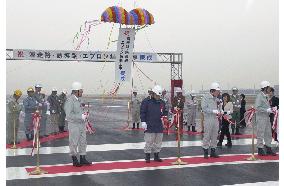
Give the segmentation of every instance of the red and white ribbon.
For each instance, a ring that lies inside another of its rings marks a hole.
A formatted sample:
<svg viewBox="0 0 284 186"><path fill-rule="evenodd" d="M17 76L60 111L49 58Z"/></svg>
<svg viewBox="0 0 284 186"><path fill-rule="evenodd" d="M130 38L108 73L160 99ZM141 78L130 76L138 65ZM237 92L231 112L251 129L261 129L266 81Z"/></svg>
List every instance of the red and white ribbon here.
<svg viewBox="0 0 284 186"><path fill-rule="evenodd" d="M85 126L87 132L89 132L89 134L94 134L95 133L95 129L93 128L91 123L87 120L86 122L86 126L85 124L86 128Z"/></svg>
<svg viewBox="0 0 284 186"><path fill-rule="evenodd" d="M228 116L229 115L223 115L223 119L227 121L228 122L230 123L228 124L235 125L236 123L230 120Z"/></svg>
<svg viewBox="0 0 284 186"><path fill-rule="evenodd" d="M32 146L31 156L34 156L34 151L36 144L36 139L37 139L36 137L39 131L40 125L40 121L41 117L39 113L37 112L33 113L32 115L33 131L34 131L33 144L32 142L33 148ZM37 151L39 147L40 146L37 146ZM39 143L40 145L40 140Z"/></svg>
<svg viewBox="0 0 284 186"><path fill-rule="evenodd" d="M248 117L247 124L248 126L252 124L252 119L255 113L256 113L256 109L252 108L251 107L248 111L247 109L247 113L246 117Z"/></svg>
<svg viewBox="0 0 284 186"><path fill-rule="evenodd" d="M275 110L274 112L273 110L274 116L274 118L272 128L273 130L277 129L278 122L279 110Z"/></svg>

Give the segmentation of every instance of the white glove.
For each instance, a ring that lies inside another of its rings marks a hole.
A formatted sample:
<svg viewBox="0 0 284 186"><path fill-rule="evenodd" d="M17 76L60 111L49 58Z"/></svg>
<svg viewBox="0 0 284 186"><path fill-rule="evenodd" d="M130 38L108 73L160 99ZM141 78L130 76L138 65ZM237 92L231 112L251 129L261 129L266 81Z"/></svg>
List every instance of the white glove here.
<svg viewBox="0 0 284 186"><path fill-rule="evenodd" d="M231 112L229 111L227 111L227 115L230 115Z"/></svg>
<svg viewBox="0 0 284 186"><path fill-rule="evenodd" d="M84 112L82 115L82 120L85 121L87 117L87 116Z"/></svg>
<svg viewBox="0 0 284 186"><path fill-rule="evenodd" d="M82 120L84 121L88 118L89 114L86 112L85 111L82 115Z"/></svg>
<svg viewBox="0 0 284 186"><path fill-rule="evenodd" d="M50 111L48 109L46 112L47 115L50 115Z"/></svg>
<svg viewBox="0 0 284 186"><path fill-rule="evenodd" d="M272 111L276 111L277 110L277 106L273 107L272 106Z"/></svg>
<svg viewBox="0 0 284 186"><path fill-rule="evenodd" d="M214 114L218 114L220 112L218 110L214 110L212 111Z"/></svg>
<svg viewBox="0 0 284 186"><path fill-rule="evenodd" d="M40 103L37 104L39 105L37 106L42 107L42 104Z"/></svg>
<svg viewBox="0 0 284 186"><path fill-rule="evenodd" d="M141 122L142 128L145 130L147 130L147 126L146 122Z"/></svg>
<svg viewBox="0 0 284 186"><path fill-rule="evenodd" d="M268 108L267 111L269 113L273 113L272 109L270 108Z"/></svg>

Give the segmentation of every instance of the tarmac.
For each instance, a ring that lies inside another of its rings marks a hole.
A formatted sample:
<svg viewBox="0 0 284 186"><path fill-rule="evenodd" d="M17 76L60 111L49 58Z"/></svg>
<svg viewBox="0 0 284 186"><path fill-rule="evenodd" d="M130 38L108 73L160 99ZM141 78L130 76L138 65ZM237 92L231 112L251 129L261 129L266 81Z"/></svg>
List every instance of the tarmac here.
<svg viewBox="0 0 284 186"><path fill-rule="evenodd" d="M246 158L250 157L252 153L252 140L250 136L252 132L250 126L240 131L247 135L233 136L233 148L228 148L224 145L216 150L221 158L214 158L204 159L201 146L202 140L202 133L200 133L200 120L197 118L197 133L190 133L184 132L182 136L181 147L181 159L188 164L184 165L172 165L176 160L178 153L176 137L174 130L168 135L164 133L163 142L163 146L160 156L164 161L160 163L152 161L148 164L145 163L143 150L144 146L144 131L140 129L131 130L127 129L128 123L127 100L123 99L107 100L88 98L83 98L84 102L90 104L90 119L96 130L94 134L87 134L88 147L87 150L87 159L94 163L90 166L86 166L78 168L72 166L72 162L69 153L68 132L62 134L41 139L40 158L40 167L48 172L47 174L37 175L29 175L29 172L35 168L37 160L36 156L31 156L31 143L25 142L25 137L22 122L19 131L19 137L21 141L22 148L16 149L10 149L7 145L6 152L6 181L7 185L35 186L60 185L76 186L99 185L111 185L120 186L133 185L138 186L147 185L151 186L157 185L161 186L186 185L212 186L223 185L269 185L271 186L279 184L279 156L265 156L256 161L247 161ZM273 142L274 150L278 151L278 147ZM52 130L48 121L48 131ZM131 121L129 126L132 127Z"/></svg>

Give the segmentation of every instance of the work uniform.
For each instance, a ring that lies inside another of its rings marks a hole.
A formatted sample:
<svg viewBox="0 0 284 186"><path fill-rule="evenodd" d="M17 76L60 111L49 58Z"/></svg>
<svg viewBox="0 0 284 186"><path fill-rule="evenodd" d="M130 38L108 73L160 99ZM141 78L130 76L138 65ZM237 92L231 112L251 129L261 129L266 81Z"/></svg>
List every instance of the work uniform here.
<svg viewBox="0 0 284 186"><path fill-rule="evenodd" d="M186 103L187 109L188 107L187 120L187 124L189 128L191 126L196 127L196 116L198 104L196 99L194 97L193 101L192 99L189 99Z"/></svg>
<svg viewBox="0 0 284 186"><path fill-rule="evenodd" d="M240 123L240 113L241 103L241 99L240 95L236 94L232 94L231 97L231 101L233 105L233 113L230 115L232 116L232 120L237 124L235 125L231 125L232 133L233 134L239 134L239 130L240 126L239 121Z"/></svg>
<svg viewBox="0 0 284 186"><path fill-rule="evenodd" d="M25 115L24 123L25 127L25 133L28 139L28 137L33 139L33 127L32 114L37 110L38 106L38 104L36 100L33 96L29 96L23 100L23 103Z"/></svg>
<svg viewBox="0 0 284 186"><path fill-rule="evenodd" d="M217 116L216 118L216 114L213 113L213 110L218 110L218 106L217 104L218 98L214 97L210 94L204 96L201 102L202 111L204 115L204 128L203 147L204 149L208 149L210 147L215 149L217 146L217 139L219 126L219 122Z"/></svg>
<svg viewBox="0 0 284 186"><path fill-rule="evenodd" d="M145 134L144 139L146 143L145 144L144 152L147 153L151 153L151 152L155 153L159 153L161 150L163 134L163 124L161 118L162 116L166 116L165 104L163 100L155 100L154 98L148 99L150 98L146 98L142 101L141 105L140 114L141 122L146 122L147 126L147 130L145 130Z"/></svg>
<svg viewBox="0 0 284 186"><path fill-rule="evenodd" d="M66 115L64 109L64 105L67 99L67 97L63 92L59 97L60 108L59 121L59 128L60 132L64 132L65 122Z"/></svg>
<svg viewBox="0 0 284 186"><path fill-rule="evenodd" d="M257 96L255 101L256 115L256 119L257 139L257 147L259 148L263 148L265 143L266 146L271 147L272 136L271 135L271 126L269 117L269 113L267 111L270 107L268 99L266 95L262 92L260 92Z"/></svg>
<svg viewBox="0 0 284 186"><path fill-rule="evenodd" d="M56 134L58 132L59 126L59 115L61 110L60 106L59 97L57 95L53 94L52 94L48 97L47 101L49 102L50 108L50 119L52 131L53 134Z"/></svg>
<svg viewBox="0 0 284 186"><path fill-rule="evenodd" d="M71 95L67 100L64 106L64 109L66 114L66 118L68 122L69 137L69 141L70 155L72 156L76 156L79 152L79 155L86 155L86 149L87 145L86 136L85 121L82 120L82 115L84 112L83 108L81 105L81 100L74 95Z"/></svg>
<svg viewBox="0 0 284 186"><path fill-rule="evenodd" d="M7 138L6 140L8 144L12 144L14 142L14 138L16 143L18 142L17 140L17 136L19 125L19 116L22 109L22 106L18 103L14 97L15 96L11 96L7 101L6 110L6 115L7 133ZM14 124L15 126L15 139L14 136Z"/></svg>
<svg viewBox="0 0 284 186"><path fill-rule="evenodd" d="M137 96L133 96L132 99L131 104L130 102L131 108L132 120L133 124L133 128L135 128L135 123L137 123L137 128L139 128L140 116L140 110L141 102Z"/></svg>
<svg viewBox="0 0 284 186"><path fill-rule="evenodd" d="M41 116L40 123L40 135L41 137L47 135L46 130L47 116L46 111L47 113L48 104L44 97L44 94L43 94L39 92L35 92L34 95L35 100L36 98L37 103L43 104L41 105L43 106L39 107L39 111Z"/></svg>

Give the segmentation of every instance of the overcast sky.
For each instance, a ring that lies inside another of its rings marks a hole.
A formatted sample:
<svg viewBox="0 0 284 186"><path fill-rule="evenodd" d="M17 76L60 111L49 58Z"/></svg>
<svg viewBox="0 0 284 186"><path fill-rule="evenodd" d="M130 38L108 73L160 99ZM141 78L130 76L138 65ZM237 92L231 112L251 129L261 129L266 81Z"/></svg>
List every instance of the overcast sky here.
<svg viewBox="0 0 284 186"><path fill-rule="evenodd" d="M278 0L177 0L173 1L165 0L140 0L136 1L130 0L105 1L83 0L50 0L46 1L32 0L19 1L15 0L8 0L7 4L6 47L14 49L42 49L73 50L75 46L72 42L75 34L79 31L81 25L88 20L100 19L101 14L108 6L119 5L130 11L134 6L144 8L153 14L156 23L136 33L135 44L135 51L156 52L182 52L184 56L183 67L183 76L185 89L189 90L191 87L196 90L207 89L212 81L219 81L223 90L236 86L243 88L259 88L260 81L267 80L274 85L279 83L278 36ZM7 61L6 68L7 87L6 91L9 95L15 88L25 90L36 83L42 83L47 93L54 87L70 89L71 83L76 80L82 82L86 93L102 93L103 89L109 90L113 87L114 79L114 63L107 64L102 72L103 63L53 62L25 61ZM112 24L104 23L94 28L90 35L90 44L82 46L81 50L106 50ZM140 64L141 69L151 78L166 88L170 87L170 64ZM141 82L136 72L134 76L134 83L141 92L151 86L151 82L141 74ZM119 93L128 93L130 89L130 83L125 83ZM117 40L119 25L115 25L111 40ZM116 51L116 43L112 43L109 50Z"/></svg>

